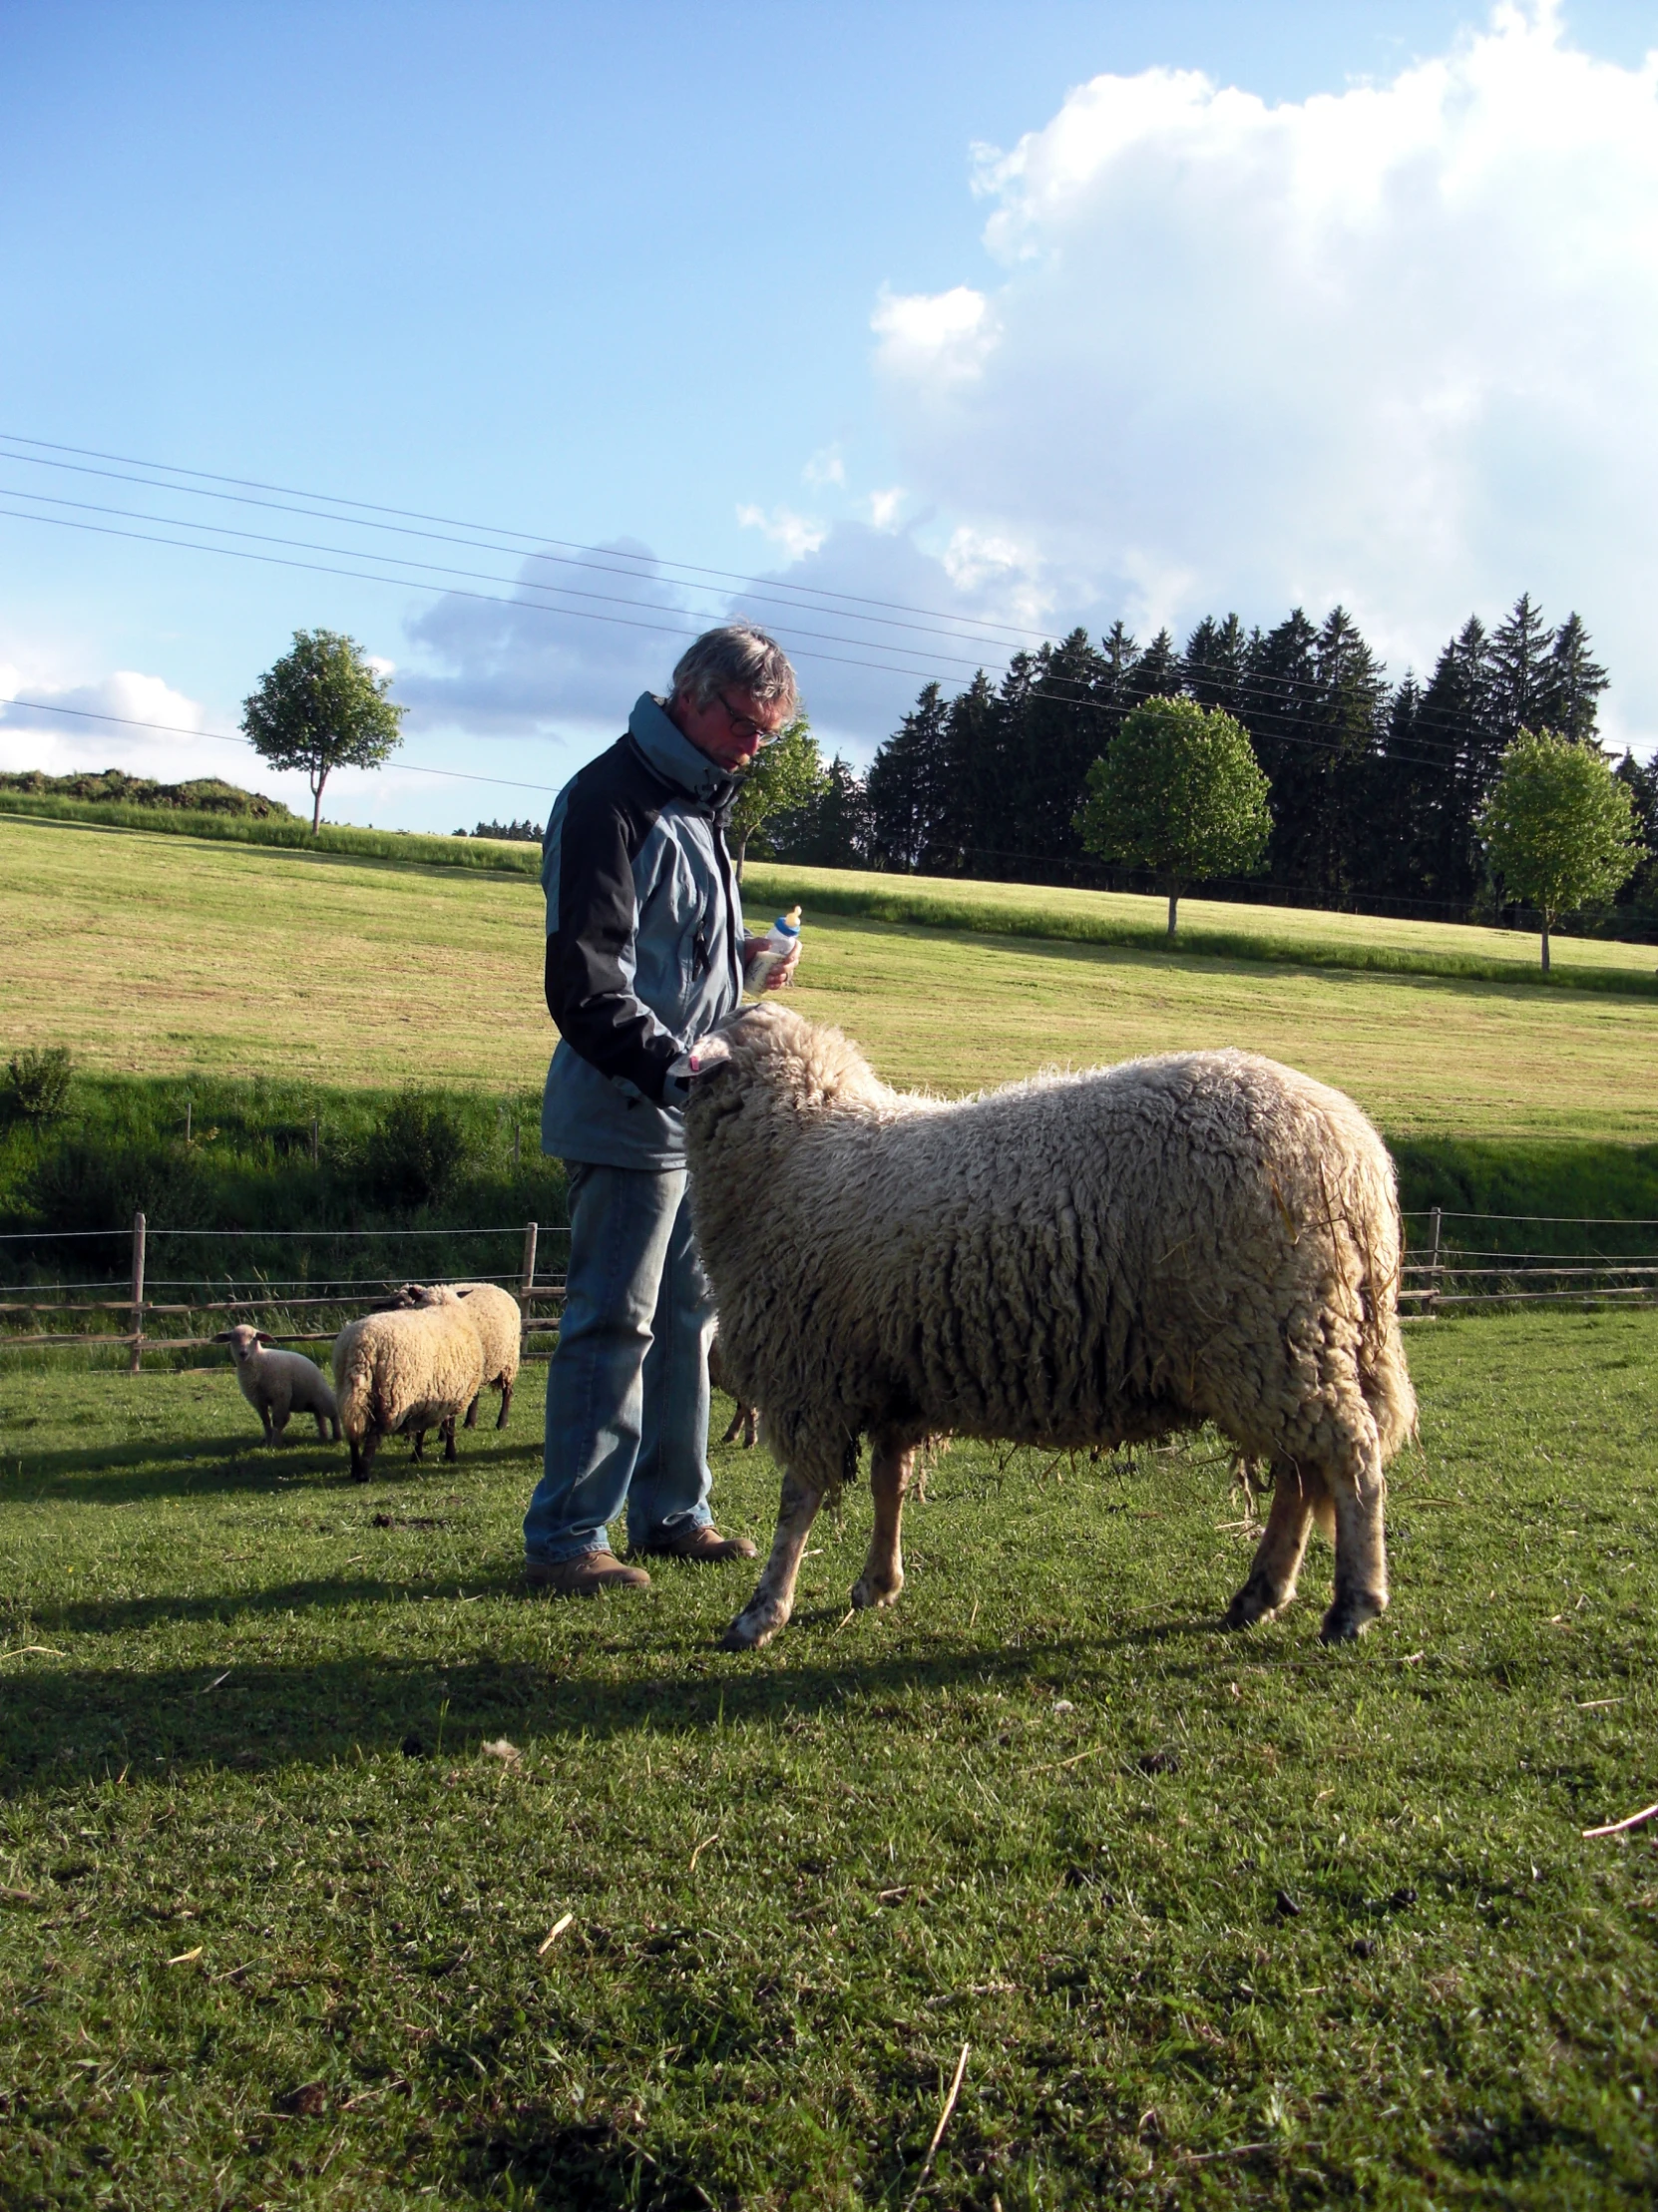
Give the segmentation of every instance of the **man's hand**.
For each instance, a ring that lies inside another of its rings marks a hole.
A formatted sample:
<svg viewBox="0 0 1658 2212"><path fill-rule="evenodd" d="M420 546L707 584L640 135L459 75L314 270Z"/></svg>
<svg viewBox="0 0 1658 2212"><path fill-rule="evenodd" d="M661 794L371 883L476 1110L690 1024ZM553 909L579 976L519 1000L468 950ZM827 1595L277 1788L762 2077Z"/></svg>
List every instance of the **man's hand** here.
<svg viewBox="0 0 1658 2212"><path fill-rule="evenodd" d="M784 988L792 982L800 955L800 946L797 941L788 954L772 967L761 988L768 991ZM768 938L746 938L743 947L743 960L745 980L756 958L772 949Z"/></svg>

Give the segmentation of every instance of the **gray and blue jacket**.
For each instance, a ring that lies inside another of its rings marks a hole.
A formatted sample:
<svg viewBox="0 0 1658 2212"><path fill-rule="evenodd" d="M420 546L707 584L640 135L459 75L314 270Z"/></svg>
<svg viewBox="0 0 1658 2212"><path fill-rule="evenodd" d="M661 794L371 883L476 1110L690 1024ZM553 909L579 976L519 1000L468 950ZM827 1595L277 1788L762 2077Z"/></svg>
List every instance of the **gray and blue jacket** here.
<svg viewBox="0 0 1658 2212"><path fill-rule="evenodd" d="M739 785L676 729L657 697L645 692L632 709L626 735L579 771L554 802L544 847L542 878L547 900L546 999L560 1037L547 1078L542 1120L543 1150L574 1161L656 1170L678 1168L684 1157L683 1110L663 1098L668 1072L677 1057L734 1010L741 1001L743 928L740 901L723 833Z"/></svg>

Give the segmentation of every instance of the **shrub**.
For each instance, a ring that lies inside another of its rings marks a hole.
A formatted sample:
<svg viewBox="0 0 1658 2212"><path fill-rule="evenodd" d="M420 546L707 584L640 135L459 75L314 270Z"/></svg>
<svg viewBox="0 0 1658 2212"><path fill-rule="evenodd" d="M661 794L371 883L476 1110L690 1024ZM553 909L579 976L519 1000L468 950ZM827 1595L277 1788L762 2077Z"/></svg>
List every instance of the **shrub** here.
<svg viewBox="0 0 1658 2212"><path fill-rule="evenodd" d="M452 1106L440 1097L409 1090L393 1101L384 1110L364 1145L362 1167L368 1194L381 1204L405 1209L435 1203L450 1186L467 1152L467 1139L462 1121Z"/></svg>
<svg viewBox="0 0 1658 2212"><path fill-rule="evenodd" d="M65 1047L27 1049L9 1060L4 1098L8 1115L40 1125L56 1121L66 1113L72 1071L71 1055Z"/></svg>

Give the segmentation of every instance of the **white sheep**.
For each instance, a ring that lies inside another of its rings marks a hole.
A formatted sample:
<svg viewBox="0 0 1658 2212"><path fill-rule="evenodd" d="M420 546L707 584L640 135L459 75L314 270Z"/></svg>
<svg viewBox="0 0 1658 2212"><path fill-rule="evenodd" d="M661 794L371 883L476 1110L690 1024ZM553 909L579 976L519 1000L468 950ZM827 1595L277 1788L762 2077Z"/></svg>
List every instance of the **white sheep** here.
<svg viewBox="0 0 1658 2212"><path fill-rule="evenodd" d="M416 1307L463 1301L480 1337L484 1358L483 1385L502 1391L496 1428L506 1427L522 1353L523 1317L519 1304L502 1286L489 1282L461 1282L436 1285L404 1284L397 1294L402 1305ZM466 1415L464 1427L476 1427L479 1400L475 1398Z"/></svg>
<svg viewBox="0 0 1658 2212"><path fill-rule="evenodd" d="M311 1360L298 1353L276 1349L270 1336L244 1324L218 1333L212 1341L229 1345L240 1389L261 1420L266 1444L280 1441L292 1413L309 1413L314 1417L320 1441L340 1441L341 1428L334 1395L324 1374Z"/></svg>
<svg viewBox="0 0 1658 2212"><path fill-rule="evenodd" d="M1047 1076L956 1103L890 1091L841 1034L767 1003L744 1011L696 1048L686 1130L696 1237L716 1295L728 1387L761 1407L762 1434L785 1472L776 1540L756 1592L725 1638L732 1649L761 1645L789 1618L798 1563L817 1506L856 1470L860 1437L871 1436L875 1531L853 1604L891 1604L903 1583L898 1525L916 1446L936 1432L1054 1448L1113 1447L1212 1422L1245 1454L1273 1465L1277 1495L1248 1578L1226 1615L1232 1627L1266 1618L1291 1601L1312 1518L1334 1525L1337 1572L1325 1639L1351 1638L1387 1606L1383 1470L1416 1421L1397 1317L1401 1232L1392 1162L1377 1132L1345 1096L1273 1062L1234 1051L1177 1054L1073 1076Z"/></svg>
<svg viewBox="0 0 1658 2212"><path fill-rule="evenodd" d="M402 1432L412 1435L414 1460L422 1460L425 1431L436 1426L444 1440L446 1462L456 1460L455 1425L479 1395L484 1373L484 1354L479 1334L463 1303L453 1302L406 1310L378 1311L346 1325L334 1342L332 1360L340 1422L350 1447L352 1477L364 1482L381 1439Z"/></svg>

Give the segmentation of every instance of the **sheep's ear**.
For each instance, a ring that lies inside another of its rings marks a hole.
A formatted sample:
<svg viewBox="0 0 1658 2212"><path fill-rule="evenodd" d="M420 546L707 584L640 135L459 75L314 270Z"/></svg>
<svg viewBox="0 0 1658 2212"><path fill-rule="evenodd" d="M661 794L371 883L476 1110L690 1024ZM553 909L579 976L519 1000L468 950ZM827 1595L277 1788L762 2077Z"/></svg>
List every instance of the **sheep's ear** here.
<svg viewBox="0 0 1658 2212"><path fill-rule="evenodd" d="M260 1347L274 1348L274 1339L267 1334L261 1331L255 1333L255 1341Z"/></svg>
<svg viewBox="0 0 1658 2212"><path fill-rule="evenodd" d="M687 1057L688 1074L692 1082L708 1075L721 1066L729 1063L731 1056L730 1046L725 1037L716 1032L705 1037L692 1047Z"/></svg>
<svg viewBox="0 0 1658 2212"><path fill-rule="evenodd" d="M223 1343L227 1344L233 1342L232 1331L224 1330L215 1334L211 1340L215 1343Z"/></svg>

